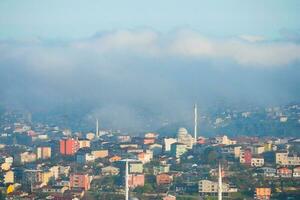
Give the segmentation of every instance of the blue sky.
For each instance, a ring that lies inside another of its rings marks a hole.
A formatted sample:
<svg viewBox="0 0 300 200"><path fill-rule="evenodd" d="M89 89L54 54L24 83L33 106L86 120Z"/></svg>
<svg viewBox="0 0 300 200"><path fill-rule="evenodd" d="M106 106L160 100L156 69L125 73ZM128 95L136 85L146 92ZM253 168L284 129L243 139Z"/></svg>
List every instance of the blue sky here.
<svg viewBox="0 0 300 200"><path fill-rule="evenodd" d="M300 1L296 0L211 0L204 1L200 0L181 1L171 0L153 0L149 1L133 0L111 0L107 1L97 0L51 0L47 1L33 0L0 0L0 25L1 29L0 34L0 39L13 39L38 37L45 38L56 38L69 39L89 37L97 32L120 29L133 29L146 28L153 29L160 32L168 32L178 28L187 27L198 31L205 35L212 36L228 36L245 34L250 35L261 35L270 38L277 38L281 29L295 30L299 30L300 24Z"/></svg>

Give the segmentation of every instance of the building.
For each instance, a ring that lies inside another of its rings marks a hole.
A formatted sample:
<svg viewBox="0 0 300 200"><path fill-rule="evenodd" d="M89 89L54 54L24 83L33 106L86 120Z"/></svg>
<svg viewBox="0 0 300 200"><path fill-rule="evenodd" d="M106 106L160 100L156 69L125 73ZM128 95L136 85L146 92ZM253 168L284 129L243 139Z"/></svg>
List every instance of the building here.
<svg viewBox="0 0 300 200"><path fill-rule="evenodd" d="M11 171L8 171L4 172L3 179L3 183L6 184L10 184L14 183L14 172L10 170Z"/></svg>
<svg viewBox="0 0 300 200"><path fill-rule="evenodd" d="M264 177L275 177L276 175L276 169L269 167L262 167L264 168L260 168L259 171L261 172Z"/></svg>
<svg viewBox="0 0 300 200"><path fill-rule="evenodd" d="M91 140L89 141L94 140L95 136L95 133L89 132L91 133L87 133L86 135L86 139Z"/></svg>
<svg viewBox="0 0 300 200"><path fill-rule="evenodd" d="M23 182L31 184L39 184L40 186L44 186L48 184L49 180L53 177L54 177L53 173L51 171L35 170L25 170L24 173Z"/></svg>
<svg viewBox="0 0 300 200"><path fill-rule="evenodd" d="M104 176L114 175L118 175L120 171L119 168L111 166L106 166L108 167L105 167L101 169L101 174Z"/></svg>
<svg viewBox="0 0 300 200"><path fill-rule="evenodd" d="M256 188L255 191L255 196L254 198L258 200L269 200L271 196L271 188Z"/></svg>
<svg viewBox="0 0 300 200"><path fill-rule="evenodd" d="M283 177L288 178L292 177L293 172L292 171L292 170L286 167L282 167L277 169L277 174L279 177Z"/></svg>
<svg viewBox="0 0 300 200"><path fill-rule="evenodd" d="M155 142L156 138L144 138L143 143L143 144L147 145L156 143Z"/></svg>
<svg viewBox="0 0 300 200"><path fill-rule="evenodd" d="M276 164L284 166L296 166L300 165L300 156L296 155L289 154L287 151L279 151L275 153Z"/></svg>
<svg viewBox="0 0 300 200"><path fill-rule="evenodd" d="M23 163L28 163L36 161L36 154L32 152L24 152L20 154L19 153L19 158L18 156L20 163L25 164Z"/></svg>
<svg viewBox="0 0 300 200"><path fill-rule="evenodd" d="M156 175L162 173L169 173L170 169L170 164L162 164L158 166L154 166L153 169L153 174Z"/></svg>
<svg viewBox="0 0 300 200"><path fill-rule="evenodd" d="M37 159L47 159L51 158L51 147L37 147Z"/></svg>
<svg viewBox="0 0 300 200"><path fill-rule="evenodd" d="M181 143L186 145L186 148L191 149L192 149L194 142L194 138L188 133L187 129L186 129L182 127L178 129L177 135L177 139L178 143Z"/></svg>
<svg viewBox="0 0 300 200"><path fill-rule="evenodd" d="M79 148L79 144L77 140L72 138L66 138L68 139L64 139L60 140L60 153L63 155L73 155L77 152Z"/></svg>
<svg viewBox="0 0 300 200"><path fill-rule="evenodd" d="M166 173L164 173L156 175L156 181L157 185L171 184L170 183L172 182L173 178L172 176Z"/></svg>
<svg viewBox="0 0 300 200"><path fill-rule="evenodd" d="M110 163L115 162L116 162L122 159L120 156L114 155L116 156L111 156L113 157L109 158L109 162L112 162Z"/></svg>
<svg viewBox="0 0 300 200"><path fill-rule="evenodd" d="M129 162L129 173L143 173L143 163L141 162Z"/></svg>
<svg viewBox="0 0 300 200"><path fill-rule="evenodd" d="M262 156L256 155L257 156L253 156L251 159L251 166L254 167L260 167L264 166L264 158Z"/></svg>
<svg viewBox="0 0 300 200"><path fill-rule="evenodd" d="M139 186L143 187L145 183L145 178L144 174L129 174L128 179L128 184L130 188L132 188L139 187Z"/></svg>
<svg viewBox="0 0 300 200"><path fill-rule="evenodd" d="M241 153L241 146L232 145L228 145L222 148L222 153L229 154L233 155L235 158L239 158Z"/></svg>
<svg viewBox="0 0 300 200"><path fill-rule="evenodd" d="M90 140L86 139L80 139L78 140L79 148L89 148L90 146Z"/></svg>
<svg viewBox="0 0 300 200"><path fill-rule="evenodd" d="M177 158L178 158L182 155L187 152L187 146L185 144L181 143L173 143L171 146L171 155Z"/></svg>
<svg viewBox="0 0 300 200"><path fill-rule="evenodd" d="M121 135L117 136L117 139L119 143L124 143L131 142L131 136L129 135Z"/></svg>
<svg viewBox="0 0 300 200"><path fill-rule="evenodd" d="M170 195L168 195L164 197L163 196L162 200L176 200L176 196Z"/></svg>
<svg viewBox="0 0 300 200"><path fill-rule="evenodd" d="M253 151L252 150L253 154L261 154L265 152L265 147L260 145L256 145L252 147Z"/></svg>
<svg viewBox="0 0 300 200"><path fill-rule="evenodd" d="M218 182L216 182L208 180L200 180L198 185L199 187L199 192L200 196L217 196L218 194ZM231 188L229 184L223 183L222 186L222 195L224 196L228 196L230 193L237 192L237 189L235 188Z"/></svg>
<svg viewBox="0 0 300 200"><path fill-rule="evenodd" d="M244 149L246 150L242 150L240 156L240 163L243 164L250 166L251 166L252 158L252 153L250 149Z"/></svg>
<svg viewBox="0 0 300 200"><path fill-rule="evenodd" d="M76 162L81 164L90 163L88 162L93 162L95 159L94 155L90 153L86 152L79 152L81 153L77 153L76 156Z"/></svg>
<svg viewBox="0 0 300 200"><path fill-rule="evenodd" d="M70 187L73 189L78 189L89 190L90 188L90 183L91 181L89 175L85 173L72 173L70 176Z"/></svg>
<svg viewBox="0 0 300 200"><path fill-rule="evenodd" d="M293 177L298 177L296 178L300 177L300 167L295 167L293 170Z"/></svg>
<svg viewBox="0 0 300 200"><path fill-rule="evenodd" d="M55 179L57 179L61 176L69 176L69 173L71 168L70 166L66 166L56 165L57 166L53 166L48 170L51 171Z"/></svg>
<svg viewBox="0 0 300 200"><path fill-rule="evenodd" d="M153 152L149 150L146 150L146 152L142 152L137 154L137 159L143 163L143 164L147 163L151 161L153 157Z"/></svg>
<svg viewBox="0 0 300 200"><path fill-rule="evenodd" d="M225 134L224 136L220 136L215 138L216 144L221 145L232 145L236 144L236 141L234 140L230 140Z"/></svg>
<svg viewBox="0 0 300 200"><path fill-rule="evenodd" d="M153 153L155 155L160 155L162 152L162 145L160 144L154 143L156 144L151 144L150 143L149 148Z"/></svg>
<svg viewBox="0 0 300 200"><path fill-rule="evenodd" d="M164 150L165 152L169 152L171 150L171 146L172 144L177 142L177 139L175 138L164 138Z"/></svg>
<svg viewBox="0 0 300 200"><path fill-rule="evenodd" d="M103 158L107 157L109 153L108 150L97 150L90 152L94 155L95 159Z"/></svg>

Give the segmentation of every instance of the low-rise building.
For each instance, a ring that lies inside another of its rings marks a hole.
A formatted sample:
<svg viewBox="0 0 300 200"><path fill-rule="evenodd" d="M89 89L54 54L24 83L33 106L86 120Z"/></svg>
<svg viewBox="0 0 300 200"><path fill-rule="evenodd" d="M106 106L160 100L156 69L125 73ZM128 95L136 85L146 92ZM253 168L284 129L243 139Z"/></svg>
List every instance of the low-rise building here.
<svg viewBox="0 0 300 200"><path fill-rule="evenodd" d="M217 196L218 192L218 182L216 182L208 180L200 180L199 183L199 192L200 196ZM224 196L228 196L230 193L237 192L237 189L235 188L231 188L229 184L225 183L223 183L222 188L222 195Z"/></svg>
<svg viewBox="0 0 300 200"><path fill-rule="evenodd" d="M154 166L153 169L153 174L156 175L162 173L169 173L170 169L170 164L162 164L158 166Z"/></svg>
<svg viewBox="0 0 300 200"><path fill-rule="evenodd" d="M145 175L143 174L129 174L128 179L128 184L130 188L134 188L139 186L143 187L145 183Z"/></svg>
<svg viewBox="0 0 300 200"><path fill-rule="evenodd" d="M164 173L156 175L156 181L157 185L170 184L172 182L173 178L172 176L166 173Z"/></svg>
<svg viewBox="0 0 300 200"><path fill-rule="evenodd" d="M51 158L51 147L41 146L43 147L37 147L37 159L47 159Z"/></svg>
<svg viewBox="0 0 300 200"><path fill-rule="evenodd" d="M91 183L90 176L88 174L84 173L72 173L70 176L70 185L72 189L78 189L89 190L90 188L90 181Z"/></svg>
<svg viewBox="0 0 300 200"><path fill-rule="evenodd" d="M260 168L259 170L262 174L264 177L275 177L276 175L276 169L275 168L267 167L262 167L264 168Z"/></svg>
<svg viewBox="0 0 300 200"><path fill-rule="evenodd" d="M28 163L36 161L36 154L32 152L24 152L20 154L19 155L18 160L19 158L20 163L25 164L23 163Z"/></svg>
<svg viewBox="0 0 300 200"><path fill-rule="evenodd" d="M254 167L260 167L264 166L264 158L262 156L256 155L257 156L253 156L251 159L251 166Z"/></svg>
<svg viewBox="0 0 300 200"><path fill-rule="evenodd" d="M153 157L153 152L149 150L145 151L147 152L142 152L137 154L137 159L143 163L143 164L147 163L151 161Z"/></svg>
<svg viewBox="0 0 300 200"><path fill-rule="evenodd" d="M129 162L129 173L143 173L143 163L141 162Z"/></svg>
<svg viewBox="0 0 300 200"><path fill-rule="evenodd" d="M109 153L108 150L95 150L91 152L95 159L103 158L107 157Z"/></svg>
<svg viewBox="0 0 300 200"><path fill-rule="evenodd" d="M261 200L269 200L271 197L271 188L256 188L255 190L255 194L254 199Z"/></svg>
<svg viewBox="0 0 300 200"><path fill-rule="evenodd" d="M297 177L296 178L300 177L300 165L299 167L295 167L293 170L293 177Z"/></svg>
<svg viewBox="0 0 300 200"><path fill-rule="evenodd" d="M101 170L101 174L104 176L114 175L118 175L120 171L119 168L111 166L106 166L108 167L103 167Z"/></svg>
<svg viewBox="0 0 300 200"><path fill-rule="evenodd" d="M292 170L286 167L282 167L277 169L277 174L279 177L283 177L288 178L292 177L293 172L292 171Z"/></svg>

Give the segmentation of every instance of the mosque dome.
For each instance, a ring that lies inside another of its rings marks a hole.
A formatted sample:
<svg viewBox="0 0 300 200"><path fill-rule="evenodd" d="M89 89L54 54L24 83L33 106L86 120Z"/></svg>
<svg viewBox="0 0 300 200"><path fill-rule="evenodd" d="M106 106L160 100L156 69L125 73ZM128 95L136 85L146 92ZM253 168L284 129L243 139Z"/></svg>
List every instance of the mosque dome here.
<svg viewBox="0 0 300 200"><path fill-rule="evenodd" d="M178 139L180 137L185 137L188 133L187 129L182 127L178 129L177 135Z"/></svg>

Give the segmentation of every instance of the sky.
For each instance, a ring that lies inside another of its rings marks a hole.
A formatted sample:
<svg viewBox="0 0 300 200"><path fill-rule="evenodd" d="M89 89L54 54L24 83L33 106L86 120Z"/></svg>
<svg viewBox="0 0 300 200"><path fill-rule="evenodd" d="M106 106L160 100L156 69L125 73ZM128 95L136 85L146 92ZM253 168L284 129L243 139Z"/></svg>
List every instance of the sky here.
<svg viewBox="0 0 300 200"><path fill-rule="evenodd" d="M76 113L84 119L100 118L104 126L129 130L141 130L153 122L157 128L162 121L184 121L192 116L193 103L198 103L201 113L219 102L226 102L234 105L239 103L258 105L284 104L300 100L300 74L299 70L300 52L300 0L263 0L240 1L236 0L184 1L132 1L106 1L94 0L84 1L50 0L46 1L30 0L23 1L9 0L1 0L0 5L0 92L1 104L24 108L34 113Z"/></svg>
<svg viewBox="0 0 300 200"><path fill-rule="evenodd" d="M296 0L248 0L244 1L234 0L212 0L208 1L198 0L181 1L173 0L167 0L161 1L155 0L149 1L131 0L123 1L113 0L109 1L95 0L83 1L85 0L48 0L44 1L34 0L18 1L20 0L2 0L0 3L0 22L1 30L0 37L5 39L10 38L16 39L30 37L55 38L84 38L93 35L97 32L120 29L126 29L149 28L157 31L168 32L178 28L187 27L197 30L204 34L214 36L253 35L261 35L266 37L277 38L281 29L295 30L299 30L299 17L300 2Z"/></svg>

